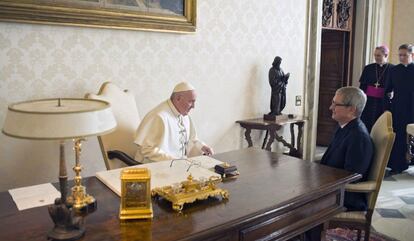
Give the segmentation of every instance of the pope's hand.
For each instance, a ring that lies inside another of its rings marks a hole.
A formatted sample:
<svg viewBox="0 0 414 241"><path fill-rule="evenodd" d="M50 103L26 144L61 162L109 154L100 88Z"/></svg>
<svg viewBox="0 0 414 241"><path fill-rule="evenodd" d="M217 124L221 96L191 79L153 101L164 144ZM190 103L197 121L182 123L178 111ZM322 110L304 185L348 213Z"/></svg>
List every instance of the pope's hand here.
<svg viewBox="0 0 414 241"><path fill-rule="evenodd" d="M203 153L203 155L209 155L209 156L214 154L214 153L213 149L205 145L201 148L201 150Z"/></svg>

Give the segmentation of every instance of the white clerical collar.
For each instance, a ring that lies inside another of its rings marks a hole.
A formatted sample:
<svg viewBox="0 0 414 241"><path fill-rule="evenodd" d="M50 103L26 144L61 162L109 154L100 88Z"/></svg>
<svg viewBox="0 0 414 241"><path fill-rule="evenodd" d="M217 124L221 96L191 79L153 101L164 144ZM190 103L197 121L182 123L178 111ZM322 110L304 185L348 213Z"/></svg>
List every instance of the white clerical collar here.
<svg viewBox="0 0 414 241"><path fill-rule="evenodd" d="M170 99L168 99L167 102L170 108L175 116L178 117L181 115L174 105Z"/></svg>
<svg viewBox="0 0 414 241"><path fill-rule="evenodd" d="M409 64L410 66L413 62L406 64L401 64L405 67L408 67Z"/></svg>

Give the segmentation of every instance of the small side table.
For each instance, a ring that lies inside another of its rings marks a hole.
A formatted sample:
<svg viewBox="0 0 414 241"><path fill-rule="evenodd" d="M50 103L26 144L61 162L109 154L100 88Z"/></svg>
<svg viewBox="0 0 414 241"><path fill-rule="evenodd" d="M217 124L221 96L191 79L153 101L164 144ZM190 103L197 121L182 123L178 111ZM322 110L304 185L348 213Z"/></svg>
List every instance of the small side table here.
<svg viewBox="0 0 414 241"><path fill-rule="evenodd" d="M241 120L235 122L245 129L245 137L249 147L253 147L253 143L251 137L251 129L260 130L267 130L266 135L263 142L262 149L267 149L265 150L271 151L271 146L275 140L281 143L285 146L289 148L289 155L296 157L302 158L303 151L302 148L302 144L303 128L305 121L304 117L298 116L297 117L285 120L271 121L264 120L263 118L257 118L253 119ZM288 143L283 137L278 135L277 131L281 129L281 127L288 124L290 124L291 143ZM294 128L295 124L298 128L298 134L296 140L296 148L295 145L295 133ZM267 139L269 134L269 139Z"/></svg>

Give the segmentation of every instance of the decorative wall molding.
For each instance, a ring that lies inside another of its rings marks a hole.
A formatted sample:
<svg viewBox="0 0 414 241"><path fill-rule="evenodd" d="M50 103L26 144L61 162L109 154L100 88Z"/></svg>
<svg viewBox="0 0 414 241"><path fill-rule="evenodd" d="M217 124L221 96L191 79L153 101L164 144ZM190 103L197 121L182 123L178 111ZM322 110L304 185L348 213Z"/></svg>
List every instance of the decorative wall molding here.
<svg viewBox="0 0 414 241"><path fill-rule="evenodd" d="M350 10L352 6L349 0L339 0L337 7L337 16L338 14L337 21L337 27L341 29L347 29L349 25L348 22L348 21L350 18Z"/></svg>
<svg viewBox="0 0 414 241"><path fill-rule="evenodd" d="M327 27L331 25L332 20L333 12L334 7L333 0L324 0L323 3L322 21L322 25L323 27Z"/></svg>
<svg viewBox="0 0 414 241"><path fill-rule="evenodd" d="M327 29L346 31L350 31L352 27L352 20L354 4L354 0L323 0L322 7L321 6L322 12L322 28Z"/></svg>

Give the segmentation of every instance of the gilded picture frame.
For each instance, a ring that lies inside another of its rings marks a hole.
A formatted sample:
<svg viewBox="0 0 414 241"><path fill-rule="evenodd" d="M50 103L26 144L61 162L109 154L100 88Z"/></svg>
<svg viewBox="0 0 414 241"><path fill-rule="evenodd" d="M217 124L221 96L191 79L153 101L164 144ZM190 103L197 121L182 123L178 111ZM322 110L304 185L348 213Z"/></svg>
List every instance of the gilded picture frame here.
<svg viewBox="0 0 414 241"><path fill-rule="evenodd" d="M168 32L189 33L196 31L196 0L0 0L0 21L22 22L92 27L118 29L124 29Z"/></svg>

